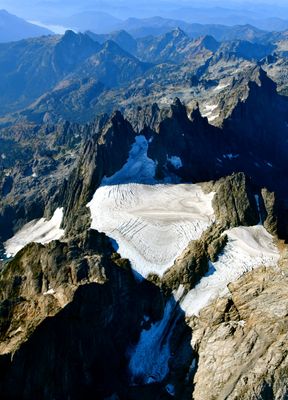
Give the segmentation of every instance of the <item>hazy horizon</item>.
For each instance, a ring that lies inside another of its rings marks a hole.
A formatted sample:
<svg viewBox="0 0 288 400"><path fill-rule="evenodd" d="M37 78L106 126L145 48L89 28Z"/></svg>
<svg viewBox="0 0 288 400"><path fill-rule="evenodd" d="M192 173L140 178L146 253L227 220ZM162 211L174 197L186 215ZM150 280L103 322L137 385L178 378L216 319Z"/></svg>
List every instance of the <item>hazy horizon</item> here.
<svg viewBox="0 0 288 400"><path fill-rule="evenodd" d="M62 33L67 29L83 30L90 29L91 21L98 27L98 33L109 32L129 18L148 18L156 16L193 23L207 24L238 25L250 24L264 30L285 30L288 26L288 4L283 0L277 0L275 4L272 0L265 0L243 1L239 0L227 1L211 0L205 1L197 0L193 1L185 0L160 0L156 2L151 0L135 2L131 0L100 0L96 1L84 0L80 3L75 0L51 0L47 1L29 0L9 0L0 0L0 9L5 9L10 13L43 27L47 27L56 33ZM92 13L101 13L98 16Z"/></svg>
<svg viewBox="0 0 288 400"><path fill-rule="evenodd" d="M159 0L156 2L151 0L135 2L130 0L97 0L99 1L84 0L80 3L75 0L51 0L47 1L27 0L12 0L0 0L0 8L4 9L26 19L36 18L41 20L66 17L78 13L88 11L97 11L106 12L120 19L125 19L130 17L169 16L171 12L182 8L189 9L209 9L217 7L219 12L223 9L232 11L241 12L247 15L249 14L255 18L268 17L288 18L288 6L286 1L282 0L278 0L275 2L271 0L264 0L244 1L238 0L228 1L210 0L206 1L172 0Z"/></svg>

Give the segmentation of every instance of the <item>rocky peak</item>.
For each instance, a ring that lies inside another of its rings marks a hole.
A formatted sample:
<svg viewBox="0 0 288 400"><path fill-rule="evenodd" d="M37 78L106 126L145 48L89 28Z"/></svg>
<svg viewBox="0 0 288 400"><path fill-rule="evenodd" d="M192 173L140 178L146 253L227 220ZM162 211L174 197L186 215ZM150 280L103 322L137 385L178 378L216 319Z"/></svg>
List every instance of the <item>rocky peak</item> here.
<svg viewBox="0 0 288 400"><path fill-rule="evenodd" d="M77 34L72 31L66 31L66 33L64 34L56 45L53 54L53 61L59 75L63 77L66 74L70 72L92 55L98 52L100 48L100 45L92 40L89 36L81 33Z"/></svg>
<svg viewBox="0 0 288 400"><path fill-rule="evenodd" d="M189 36L179 27L178 27L172 31L171 34L173 37L178 38L186 38Z"/></svg>
<svg viewBox="0 0 288 400"><path fill-rule="evenodd" d="M270 78L268 76L266 72L262 67L257 67L255 70L256 77L256 81L260 87L261 85L265 91L270 93L273 95L277 95L277 84Z"/></svg>
<svg viewBox="0 0 288 400"><path fill-rule="evenodd" d="M202 47L213 52L217 51L220 45L220 44L213 36L209 35L204 35L206 36L203 36L198 39L196 39L194 43L197 45Z"/></svg>
<svg viewBox="0 0 288 400"><path fill-rule="evenodd" d="M99 44L91 39L87 34L79 33L75 33L75 32L71 30L67 30L63 36L61 37L59 42L63 47L67 46L67 48L75 46L80 47L80 46L85 47L91 47L95 49L95 51L99 49Z"/></svg>
<svg viewBox="0 0 288 400"><path fill-rule="evenodd" d="M73 41L77 38L77 34L72 30L66 30L63 36L62 35L62 40L65 41L70 42L68 41Z"/></svg>
<svg viewBox="0 0 288 400"><path fill-rule="evenodd" d="M196 103L195 107L193 109L190 114L190 117L191 121L200 122L198 121L203 121L203 118L201 112L200 113L199 103Z"/></svg>
<svg viewBox="0 0 288 400"><path fill-rule="evenodd" d="M171 118L180 118L184 117L186 120L187 116L187 113L185 105L183 104L182 103L178 97L176 97L170 107L171 113Z"/></svg>
<svg viewBox="0 0 288 400"><path fill-rule="evenodd" d="M111 40L107 40L103 45L103 47L102 49L107 51L119 53L119 52L123 51L117 44L115 41Z"/></svg>

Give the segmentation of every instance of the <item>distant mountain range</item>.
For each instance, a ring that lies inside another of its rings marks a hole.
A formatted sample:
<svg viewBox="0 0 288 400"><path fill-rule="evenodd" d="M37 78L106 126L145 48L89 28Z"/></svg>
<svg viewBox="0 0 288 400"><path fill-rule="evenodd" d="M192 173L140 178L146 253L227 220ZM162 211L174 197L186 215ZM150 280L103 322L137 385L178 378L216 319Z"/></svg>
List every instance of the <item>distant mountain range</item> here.
<svg viewBox="0 0 288 400"><path fill-rule="evenodd" d="M91 13L81 13L68 18L63 21L64 25L69 27L77 31L91 31L97 34L109 34L115 31L126 31L135 38L145 37L151 35L160 35L168 32L174 29L179 28L186 32L189 36L195 38L204 35L212 35L218 40L231 40L240 39L253 40L263 35L270 28L260 29L250 24L238 22L234 24L215 24L189 23L180 19L165 18L157 16L149 18L129 18L124 21L117 19L106 13L101 13L93 12ZM284 30L286 25L282 24L280 28Z"/></svg>
<svg viewBox="0 0 288 400"><path fill-rule="evenodd" d="M275 79L281 92L286 93L287 81L285 77L286 60L288 52L287 32L268 32L249 25L239 25L233 26L190 24L182 21L156 17L145 19L132 18L124 22L128 30L120 29L107 34L98 34L91 30L79 34L69 30L63 35L46 35L0 45L0 115L5 118L16 112L35 121L66 119L79 122L91 120L96 113L109 112L117 108L129 109L137 102L141 104L147 100L164 104L168 103L175 94L189 104L194 96L201 100L200 105L202 113L217 124L227 117L239 98L245 97L247 84L246 79L240 89L234 86L237 93L232 102L226 95L226 91L222 92L222 87L227 88L233 83L233 77L242 74L243 67L247 77L257 64L261 64ZM206 102L219 94L223 97L220 101L228 106L221 106L221 115L217 111L215 105ZM39 27L41 33L51 33ZM95 16L91 14L91 27ZM89 16L83 14L82 22ZM10 18L9 14L3 11L3 15Z"/></svg>
<svg viewBox="0 0 288 400"><path fill-rule="evenodd" d="M144 36L148 34L159 34L165 32L165 28L170 30L178 26L184 30L188 31L198 30L198 25L206 25L231 27L237 25L251 25L261 30L274 31L280 31L288 29L288 17L285 13L282 17L266 14L262 17L258 16L254 13L247 13L234 10L217 7L211 8L199 8L188 7L175 9L173 12L160 12L157 15L157 8L154 16L145 17L144 13L142 17L137 17L132 13L133 17L122 19L116 17L107 12L99 11L86 11L74 14L63 18L50 19L51 22L66 26L79 31L91 30L97 33L107 33L113 30L125 30L136 36Z"/></svg>
<svg viewBox="0 0 288 400"><path fill-rule="evenodd" d="M94 31L86 31L93 39L100 43L103 43L107 40L114 40L123 48L128 45L127 51L130 51L133 46L133 41L149 37L153 37L163 35L175 30L180 30L193 39L206 35L213 36L218 41L246 40L252 42L259 42L271 39L271 35L266 31L264 31L249 25L236 25L232 27L217 25L188 24L182 21L170 21L160 18L155 18L145 25L145 20L137 20L137 25L135 21L130 25L128 24L127 29L123 28L106 34L98 34ZM276 32L273 37L278 34Z"/></svg>
<svg viewBox="0 0 288 400"><path fill-rule="evenodd" d="M88 11L89 12L84 12L73 15L64 19L64 25L72 28L78 31L94 30L100 33L104 32L108 32L114 29L123 22L119 19L114 17L108 13Z"/></svg>
<svg viewBox="0 0 288 400"><path fill-rule="evenodd" d="M5 10L0 10L0 42L6 42L15 41L27 38L37 37L39 36L53 34L53 32L47 29L30 23L16 16L9 13Z"/></svg>
<svg viewBox="0 0 288 400"><path fill-rule="evenodd" d="M179 28L174 29L160 35L137 38L123 30L101 35L89 31L84 34L68 31L63 35L44 36L0 45L0 97L1 123L5 124L18 118L36 121L57 121L62 118L79 122L90 121L96 114L132 108L134 104L143 104L157 102L166 106L176 95L193 108L192 99L197 97L202 114L215 124L219 124L228 116L235 106L239 98L244 98L247 94L247 79L258 64L263 65L275 79L281 91L286 93L287 81L285 77L286 57L288 49L287 32L270 34L248 26L226 27L221 36L230 40L217 40L209 34L199 35L195 38ZM207 26L200 26L199 32L218 32L219 27ZM217 103L221 104L221 113L216 106Z"/></svg>
<svg viewBox="0 0 288 400"><path fill-rule="evenodd" d="M288 29L288 21L280 20L276 18L270 18L271 24L267 23L260 24L262 29L256 28L257 22L253 25L246 23L247 19L238 19L236 24L228 23L224 24L216 23L205 24L199 23L189 23L184 20L173 18L165 18L156 16L148 18L129 18L124 21L107 13L95 11L93 12L84 12L56 20L54 24L61 24L58 26L69 27L75 31L82 32L89 31L98 35L97 42L104 42L109 37L112 41L114 32L125 31L135 38L140 38L148 36L155 36L167 33L174 29L179 28L185 32L191 38L198 38L199 36L212 35L217 41L236 40L247 40L255 42L260 40L267 35L267 31L271 30L280 31ZM16 16L9 13L5 10L0 10L0 42L6 42L52 34L54 33L49 29L26 21Z"/></svg>

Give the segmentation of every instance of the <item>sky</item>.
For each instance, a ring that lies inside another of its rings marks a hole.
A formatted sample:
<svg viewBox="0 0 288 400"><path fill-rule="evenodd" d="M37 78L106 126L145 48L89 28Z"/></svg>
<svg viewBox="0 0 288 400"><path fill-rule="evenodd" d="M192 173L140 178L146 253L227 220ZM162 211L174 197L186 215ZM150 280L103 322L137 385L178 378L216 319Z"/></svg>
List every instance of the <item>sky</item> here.
<svg viewBox="0 0 288 400"><path fill-rule="evenodd" d="M53 24L64 24L67 17L80 12L93 10L106 12L118 18L123 19L130 17L149 17L157 15L171 18L175 15L179 18L189 20L193 19L193 8L200 9L222 7L228 16L229 12L235 15L239 15L251 18L265 18L276 17L288 20L288 4L287 0L254 0L252 1L234 0L137 0L47 0L0 0L0 8L4 9L28 20L35 20ZM218 12L214 11L209 14L209 18L218 17L219 9ZM190 8L190 13L180 11L184 8Z"/></svg>

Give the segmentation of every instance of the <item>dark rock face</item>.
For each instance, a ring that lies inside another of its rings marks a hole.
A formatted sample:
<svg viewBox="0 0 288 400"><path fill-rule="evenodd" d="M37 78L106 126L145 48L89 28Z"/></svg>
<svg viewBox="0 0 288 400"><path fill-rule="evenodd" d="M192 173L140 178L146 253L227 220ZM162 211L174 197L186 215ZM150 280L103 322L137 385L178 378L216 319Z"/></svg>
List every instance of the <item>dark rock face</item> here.
<svg viewBox="0 0 288 400"><path fill-rule="evenodd" d="M163 277L163 287L169 290L177 290L180 284L189 289L195 286L195 285L205 274L208 270L208 256L206 252L205 245L202 240L191 242L188 247L179 258L175 261L174 266L165 273Z"/></svg>
<svg viewBox="0 0 288 400"><path fill-rule="evenodd" d="M173 167L167 165L168 163L167 157L175 156L179 156L182 161L183 166L176 173L181 176L184 181L203 181L213 179L217 173L217 168L215 172L216 158L221 156L225 150L226 144L219 142L220 131L208 124L208 120L202 117L197 109L191 114L191 120L188 118L186 109L177 99L171 107L170 114L163 118L149 148L148 156L158 161L158 169L160 176L165 174L165 169ZM202 157L205 152L205 158Z"/></svg>
<svg viewBox="0 0 288 400"><path fill-rule="evenodd" d="M63 192L63 203L65 207L66 220L70 219L72 227L75 222L75 216L74 212L80 208L86 206L87 202L91 200L94 193L100 184L103 177L112 175L124 165L128 158L129 151L135 138L135 134L129 122L125 120L121 114L117 112L98 134L93 137L86 145L80 160L79 164L71 175L68 181L67 186Z"/></svg>
<svg viewBox="0 0 288 400"><path fill-rule="evenodd" d="M266 211L264 225L268 232L269 232L274 235L278 233L280 233L280 237L281 235L281 224L277 217L277 214L279 214L279 206L277 201L275 197L275 193L270 193L266 190L268 189L263 189L261 193L265 207Z"/></svg>
<svg viewBox="0 0 288 400"><path fill-rule="evenodd" d="M213 208L214 208L217 220L221 222L228 229L233 227L242 226L249 226L256 225L259 221L259 215L255 198L253 194L253 190L244 174L239 173L225 179L217 185L219 185L213 200Z"/></svg>
<svg viewBox="0 0 288 400"><path fill-rule="evenodd" d="M288 116L287 97L277 95L276 85L273 81L269 79L264 71L260 68L259 73L259 83L251 83L248 97L245 102L240 102L229 119L224 124L223 129L228 131L237 141L235 144L239 146L247 152L249 151L255 154L261 159L266 160L270 159L273 162L282 162L287 153L287 144L286 140L288 132L286 122Z"/></svg>

